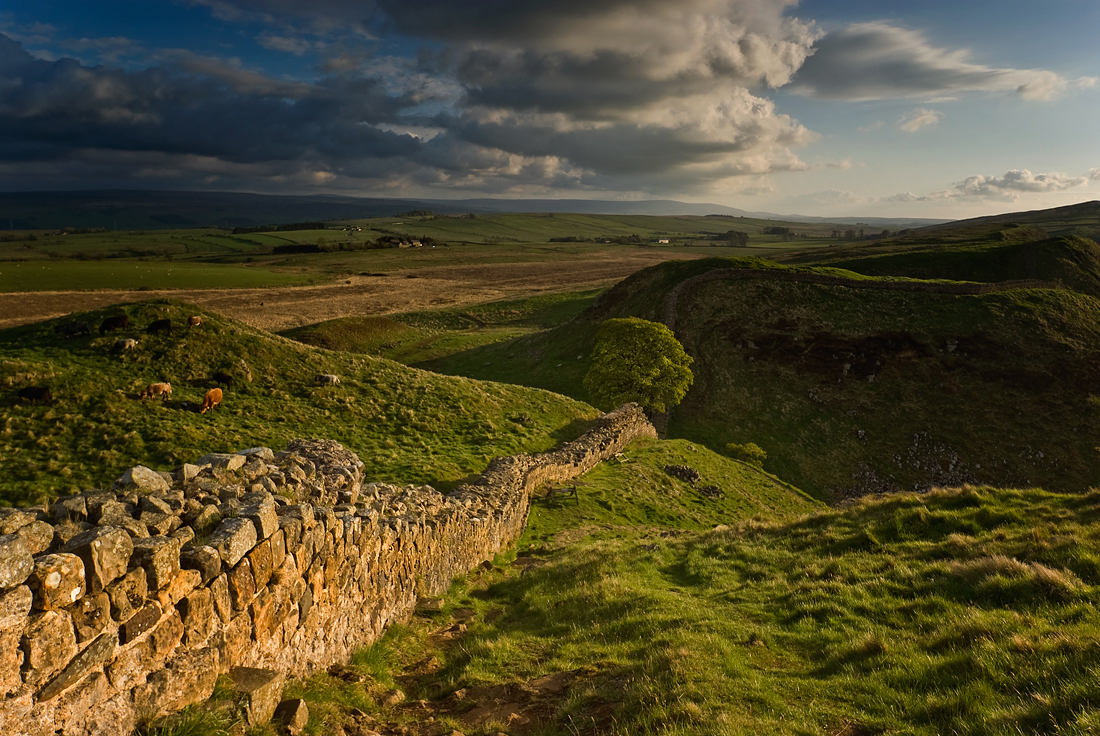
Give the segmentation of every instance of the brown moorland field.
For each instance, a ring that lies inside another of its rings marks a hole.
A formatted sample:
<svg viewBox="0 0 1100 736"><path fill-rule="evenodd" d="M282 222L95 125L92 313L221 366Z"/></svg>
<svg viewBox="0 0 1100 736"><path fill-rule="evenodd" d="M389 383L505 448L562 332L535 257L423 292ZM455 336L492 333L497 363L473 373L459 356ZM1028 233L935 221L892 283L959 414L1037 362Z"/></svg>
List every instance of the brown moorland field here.
<svg viewBox="0 0 1100 736"><path fill-rule="evenodd" d="M335 283L313 286L224 289L51 291L0 293L0 327L10 327L110 305L164 297L190 302L265 330L277 331L347 316L372 314L381 315L479 303L535 294L608 287L639 269L671 259L692 259L709 255L701 252L619 248L593 252L580 257L533 262L429 266L404 270L385 276L350 276Z"/></svg>

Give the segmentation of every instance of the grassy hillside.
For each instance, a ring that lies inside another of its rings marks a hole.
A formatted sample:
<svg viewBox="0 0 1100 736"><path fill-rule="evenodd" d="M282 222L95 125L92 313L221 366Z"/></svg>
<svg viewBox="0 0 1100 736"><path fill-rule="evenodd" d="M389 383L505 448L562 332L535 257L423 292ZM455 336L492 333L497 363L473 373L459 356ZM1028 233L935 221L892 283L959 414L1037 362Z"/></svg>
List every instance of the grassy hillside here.
<svg viewBox="0 0 1100 736"><path fill-rule="evenodd" d="M968 482L1042 487L1079 492L1100 481L1100 399L1100 301L1068 290L1017 290L979 296L856 288L764 278L707 281L681 296L676 333L695 360L696 383L670 419L669 435L693 439L718 450L728 443L755 442L769 452L767 469L822 498ZM759 261L710 259L666 264L639 272L602 296L596 305L572 322L556 330L469 351L424 365L441 371L538 386L584 399L582 383L596 328L603 318L631 315L658 320L664 295L686 278L716 268L747 266L785 269ZM844 271L802 270L806 272L845 277ZM849 283L869 278L848 273Z"/></svg>
<svg viewBox="0 0 1100 736"><path fill-rule="evenodd" d="M305 436L337 439L361 455L371 479L401 482L430 482L444 488L482 469L493 456L545 449L583 430L583 420L597 413L587 405L542 391L436 375L372 357L331 352L283 339L180 303L156 300L0 331L0 403L3 409L0 431L0 504L24 504L71 490L107 486L129 466L140 463L167 470L208 452L230 451L261 444L280 449L288 439ZM217 370L236 377L220 411L200 416L196 411ZM34 405L17 399L17 389L30 385L49 386L55 401L50 405ZM133 328L100 336L95 329L106 315L128 313ZM170 401L138 400L141 389L155 381L169 381L174 389ZM86 318L93 327L92 335L66 338L53 330L58 324ZM167 317L177 325L173 335L147 335L143 329L154 320ZM118 337L136 337L139 346L133 352L115 353L111 348ZM318 387L317 373L337 373L343 382L337 387ZM187 314L202 314L205 325L188 332L184 328ZM531 421L514 420L525 413Z"/></svg>
<svg viewBox="0 0 1100 736"><path fill-rule="evenodd" d="M285 696L308 699L311 736L360 729L424 736L460 731L471 736L518 732L535 736L890 734L989 736L1003 734L1091 734L1100 728L1100 698L1094 684L1100 664L1100 496L979 487L868 499L846 509L822 510L774 481L684 441L637 443L628 448L621 464L608 463L588 474L579 503L537 500L518 550L456 581L442 611L390 629L382 641L357 655L350 666L289 683ZM725 490L725 499L710 502L658 470L670 460L693 464ZM216 700L186 715L210 733L219 716L231 721L233 703ZM385 701L399 688L405 699Z"/></svg>

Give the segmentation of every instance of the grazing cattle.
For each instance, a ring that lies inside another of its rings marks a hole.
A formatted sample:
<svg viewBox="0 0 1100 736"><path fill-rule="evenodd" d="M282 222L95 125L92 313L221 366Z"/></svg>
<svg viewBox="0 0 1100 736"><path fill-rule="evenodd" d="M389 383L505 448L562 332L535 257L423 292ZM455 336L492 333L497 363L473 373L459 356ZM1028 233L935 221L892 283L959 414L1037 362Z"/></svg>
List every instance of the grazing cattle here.
<svg viewBox="0 0 1100 736"><path fill-rule="evenodd" d="M318 384L323 386L330 385L340 385L340 380L339 376L332 374L318 374L317 379Z"/></svg>
<svg viewBox="0 0 1100 736"><path fill-rule="evenodd" d="M187 322L189 330L194 327L203 325L202 319L200 315L193 315L188 317Z"/></svg>
<svg viewBox="0 0 1100 736"><path fill-rule="evenodd" d="M208 410L212 410L221 404L223 396L222 390L219 388L213 388L206 392L199 414L203 414Z"/></svg>
<svg viewBox="0 0 1100 736"><path fill-rule="evenodd" d="M54 328L54 332L62 334L67 338L79 335L86 335L90 334L90 326L86 320L80 321L72 321L59 325Z"/></svg>
<svg viewBox="0 0 1100 736"><path fill-rule="evenodd" d="M215 382L223 385L227 388L232 387L234 380L233 376L223 372L219 371L214 373L211 378Z"/></svg>
<svg viewBox="0 0 1100 736"><path fill-rule="evenodd" d="M99 328L99 333L102 334L113 331L117 329L127 329L131 326L128 316L124 315L119 315L105 318Z"/></svg>
<svg viewBox="0 0 1100 736"><path fill-rule="evenodd" d="M146 330L147 334L152 334L163 331L168 334L171 334L172 328L172 324L170 319L165 318L165 319L156 320L150 324Z"/></svg>
<svg viewBox="0 0 1100 736"><path fill-rule="evenodd" d="M122 338L117 340L112 347L112 352L120 353L135 349L138 343L136 339L130 338Z"/></svg>
<svg viewBox="0 0 1100 736"><path fill-rule="evenodd" d="M170 397L172 390L171 384L164 382L149 384L140 396L141 399L152 398L159 396L165 401Z"/></svg>
<svg viewBox="0 0 1100 736"><path fill-rule="evenodd" d="M18 395L20 399L33 403L51 404L53 400L49 388L40 386L27 386L19 390Z"/></svg>

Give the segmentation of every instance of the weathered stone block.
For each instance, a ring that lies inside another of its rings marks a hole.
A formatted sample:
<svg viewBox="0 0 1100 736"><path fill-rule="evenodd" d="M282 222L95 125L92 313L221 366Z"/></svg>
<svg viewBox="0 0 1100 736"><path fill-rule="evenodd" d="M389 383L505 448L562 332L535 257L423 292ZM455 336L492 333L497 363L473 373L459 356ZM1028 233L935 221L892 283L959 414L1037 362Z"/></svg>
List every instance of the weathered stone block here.
<svg viewBox="0 0 1100 736"><path fill-rule="evenodd" d="M109 526L123 529L133 538L140 538L149 536L149 531L147 526L142 522L134 518L128 514L113 508L110 510L105 510L102 515L99 522L100 526Z"/></svg>
<svg viewBox="0 0 1100 736"><path fill-rule="evenodd" d="M189 526L181 526L171 533L171 537L179 542L182 547L192 542L196 537L194 530Z"/></svg>
<svg viewBox="0 0 1100 736"><path fill-rule="evenodd" d="M251 604L251 610L253 622L254 636L256 641L261 642L269 638L275 625L276 601L275 597L270 590L265 588L255 597Z"/></svg>
<svg viewBox="0 0 1100 736"><path fill-rule="evenodd" d="M140 711L160 715L177 711L188 705L206 700L212 695L219 671L219 652L212 647L181 653L169 660L164 668L150 675L146 684L134 689L134 704Z"/></svg>
<svg viewBox="0 0 1100 736"><path fill-rule="evenodd" d="M186 463L176 470L175 476L178 482L187 483L197 477L202 468L194 464Z"/></svg>
<svg viewBox="0 0 1100 736"><path fill-rule="evenodd" d="M283 726L290 736L300 736L308 724L309 712L307 704L304 699L283 700L277 707L274 716Z"/></svg>
<svg viewBox="0 0 1100 736"><path fill-rule="evenodd" d="M110 600L106 591L97 594L84 597L67 609L72 617L77 636L78 642L85 642L99 635L106 627L110 620Z"/></svg>
<svg viewBox="0 0 1100 736"><path fill-rule="evenodd" d="M29 587L21 586L0 594L0 698L18 689L22 684L20 669L23 659L23 653L19 646L32 606L33 595Z"/></svg>
<svg viewBox="0 0 1100 736"><path fill-rule="evenodd" d="M194 570L181 570L171 582L157 592L155 598L162 608L166 610L174 606L188 594L201 584L201 574Z"/></svg>
<svg viewBox="0 0 1100 736"><path fill-rule="evenodd" d="M239 469L244 465L247 460L245 456L237 454L217 453L210 453L196 460L195 465L202 467L209 466L230 471L234 471Z"/></svg>
<svg viewBox="0 0 1100 736"><path fill-rule="evenodd" d="M135 686L145 682L147 676L152 670L151 662L152 656L151 651L152 647L148 640L141 640L130 646L121 649L106 668L106 672L114 689L127 691Z"/></svg>
<svg viewBox="0 0 1100 736"><path fill-rule="evenodd" d="M184 642L187 647L194 648L206 642L214 631L215 614L213 600L213 593L208 589L200 589L192 592L179 602L177 608L180 612L184 628Z"/></svg>
<svg viewBox="0 0 1100 736"><path fill-rule="evenodd" d="M271 670L245 667L233 667L229 672L234 688L245 696L246 721L251 727L267 723L272 717L280 701L285 677L282 673Z"/></svg>
<svg viewBox="0 0 1100 736"><path fill-rule="evenodd" d="M239 450L237 454L244 456L247 459L258 459L267 462L274 460L275 454L270 448L264 447L255 447Z"/></svg>
<svg viewBox="0 0 1100 736"><path fill-rule="evenodd" d="M169 490L170 486L158 473L144 466L137 466L127 470L113 484L114 490L121 491L138 490L142 492L161 492Z"/></svg>
<svg viewBox="0 0 1100 736"><path fill-rule="evenodd" d="M302 528L302 523L300 519L288 516L279 516L280 529L284 536L284 546L287 554L294 554L299 549L301 540Z"/></svg>
<svg viewBox="0 0 1100 736"><path fill-rule="evenodd" d="M38 518L36 513L27 510L11 508L0 508L0 536L11 534L15 532L22 527L34 521Z"/></svg>
<svg viewBox="0 0 1100 736"><path fill-rule="evenodd" d="M170 615L158 624L151 632L149 636L150 649L154 666L159 666L159 662L172 653L178 646L184 633L184 629L179 612L173 609Z"/></svg>
<svg viewBox="0 0 1100 736"><path fill-rule="evenodd" d="M26 541L15 533L0 536L0 590L18 586L28 579L34 568L34 562Z"/></svg>
<svg viewBox="0 0 1100 736"><path fill-rule="evenodd" d="M204 506L195 513L191 523L193 528L199 532L204 533L215 527L221 522L222 518L219 508L216 505L210 504Z"/></svg>
<svg viewBox="0 0 1100 736"><path fill-rule="evenodd" d="M281 528L275 532L269 540L271 547L272 566L273 570L277 570L282 567L286 556L285 545L285 533Z"/></svg>
<svg viewBox="0 0 1100 736"><path fill-rule="evenodd" d="M215 610L223 624L228 624L232 615L232 604L227 581L227 575L223 573L214 579L209 586L212 595Z"/></svg>
<svg viewBox="0 0 1100 736"><path fill-rule="evenodd" d="M148 576L144 569L136 567L106 589L111 602L111 614L118 622L126 622L138 610L144 605L148 592Z"/></svg>
<svg viewBox="0 0 1100 736"><path fill-rule="evenodd" d="M76 638L71 619L66 612L46 611L41 613L31 615L22 638L21 647L25 653L24 664L24 680L27 684L36 685L48 679L67 665L77 651Z"/></svg>
<svg viewBox="0 0 1100 736"><path fill-rule="evenodd" d="M34 521L22 527L15 532L16 536L22 538L26 544L29 552L34 556L48 551L54 543L55 536L54 527L43 521Z"/></svg>
<svg viewBox="0 0 1100 736"><path fill-rule="evenodd" d="M274 501L263 504L250 506L241 509L239 516L251 520L255 526L258 539L266 539L279 529L279 523Z"/></svg>
<svg viewBox="0 0 1100 736"><path fill-rule="evenodd" d="M250 614L246 611L239 614L230 621L219 634L219 652L223 668L232 667L242 662L252 643L252 623Z"/></svg>
<svg viewBox="0 0 1100 736"><path fill-rule="evenodd" d="M227 579L229 586L229 591L234 611L241 611L248 607L256 592L255 582L248 559L242 559L238 565L228 572Z"/></svg>
<svg viewBox="0 0 1100 736"><path fill-rule="evenodd" d="M66 608L84 596L86 590L85 583L84 564L80 557L69 552L42 556L35 559L33 572L27 580L35 595L35 608L50 610Z"/></svg>
<svg viewBox="0 0 1100 736"><path fill-rule="evenodd" d="M266 586L273 572L273 568L270 539L266 539L257 545L247 557L251 567L255 585L257 591Z"/></svg>
<svg viewBox="0 0 1100 736"><path fill-rule="evenodd" d="M151 601L146 604L119 627L119 639L121 644L127 644L154 627L161 618L162 611L158 603Z"/></svg>
<svg viewBox="0 0 1100 736"><path fill-rule="evenodd" d="M103 723L93 715L100 710L102 704L110 694L109 684L106 676L99 672L93 672L76 683L58 699L53 709L57 720L66 724L65 733L76 733L99 734L104 733L97 725ZM116 723L115 729L122 725Z"/></svg>
<svg viewBox="0 0 1100 736"><path fill-rule="evenodd" d="M162 514L171 514L173 510L166 500L160 496L151 494L140 498L139 507L142 512L150 512Z"/></svg>
<svg viewBox="0 0 1100 736"><path fill-rule="evenodd" d="M148 577L148 585L150 590L157 590L167 585L176 575L180 569L180 541L169 537L147 537L133 541L133 562L146 570Z"/></svg>
<svg viewBox="0 0 1100 736"><path fill-rule="evenodd" d="M151 534L161 536L167 535L182 525L182 520L174 514L170 513L166 514L156 512L142 511L139 521L145 525Z"/></svg>
<svg viewBox="0 0 1100 736"><path fill-rule="evenodd" d="M87 587L89 592L96 593L105 589L108 585L126 572L130 558L133 552L133 545L130 535L125 531L116 527L100 527L80 534L73 538L62 548L62 552L70 552L79 555L84 562Z"/></svg>
<svg viewBox="0 0 1100 736"><path fill-rule="evenodd" d="M251 520L244 518L235 518L222 521L207 540L207 545L217 550L226 566L231 567L237 564L255 545L257 541L256 527Z"/></svg>
<svg viewBox="0 0 1100 736"><path fill-rule="evenodd" d="M221 568L221 557L215 549L206 545L183 550L180 559L181 568L196 570L200 573L202 584L206 584L219 575Z"/></svg>
<svg viewBox="0 0 1100 736"><path fill-rule="evenodd" d="M281 517L295 518L302 522L304 526L311 526L315 519L313 507L309 504L298 504L294 505L290 505L279 508L278 512Z"/></svg>
<svg viewBox="0 0 1100 736"><path fill-rule="evenodd" d="M81 679L91 670L107 662L112 658L118 641L116 635L111 632L106 632L98 637L82 651L73 658L65 669L40 691L38 698L40 703L50 700Z"/></svg>

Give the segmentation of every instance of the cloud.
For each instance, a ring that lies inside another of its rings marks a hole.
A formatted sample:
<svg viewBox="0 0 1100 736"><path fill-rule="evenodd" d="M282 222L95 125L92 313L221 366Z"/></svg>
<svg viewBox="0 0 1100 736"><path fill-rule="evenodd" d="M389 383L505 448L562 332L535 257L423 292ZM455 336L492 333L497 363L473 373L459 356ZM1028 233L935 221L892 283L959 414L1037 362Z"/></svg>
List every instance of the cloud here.
<svg viewBox="0 0 1100 736"><path fill-rule="evenodd" d="M425 0L320 0L306 4L290 0L192 0L224 19L258 21L268 28L255 39L266 48L296 55L321 51L320 81L300 82L272 77L236 61L176 50L154 52L150 68L135 71L83 66L71 59L43 62L11 88L0 87L0 131L11 134L8 155L64 157L67 151L119 150L178 155L181 169L214 159L259 165L264 162L333 173L328 186L390 187L394 179L440 187L518 190L561 183L573 187L687 194L704 188L738 190L738 179L809 168L794 151L817 137L796 120L779 112L763 90L788 84L821 35L814 26L786 15L797 0L526 0L522 2ZM371 33L395 35L424 45L416 57L378 57L361 39ZM0 55L19 45L0 38ZM20 48L21 65L34 61Z"/></svg>
<svg viewBox="0 0 1100 736"><path fill-rule="evenodd" d="M929 109L919 108L903 116L898 122L898 128L906 132L912 133L922 128L938 124L942 117L942 113Z"/></svg>
<svg viewBox="0 0 1100 736"><path fill-rule="evenodd" d="M1056 172L1035 174L1026 169L1008 171L1001 177L982 175L971 176L948 189L921 196L908 192L893 195L882 200L888 202L924 202L962 198L979 198L1003 201L1016 201L1022 193L1041 193L1058 192L1082 186L1088 183L1090 177L1082 176L1076 177ZM1100 169L1093 169L1090 173L1091 178L1096 178Z"/></svg>
<svg viewBox="0 0 1100 736"><path fill-rule="evenodd" d="M1100 168L1093 168L1089 170L1088 176L1090 180L1100 180Z"/></svg>
<svg viewBox="0 0 1100 736"><path fill-rule="evenodd" d="M884 121L877 121L866 126L862 126L857 128L858 132L866 133L876 131L884 127Z"/></svg>
<svg viewBox="0 0 1100 736"><path fill-rule="evenodd" d="M972 62L968 51L947 49L933 46L923 33L882 22L872 22L851 25L832 32L817 41L813 52L794 78L794 89L804 94L829 99L868 100L979 91L992 92L1014 92L1026 99L1047 100L1064 93L1072 82L1050 71L990 67ZM1072 83L1079 86L1085 82L1078 80Z"/></svg>

